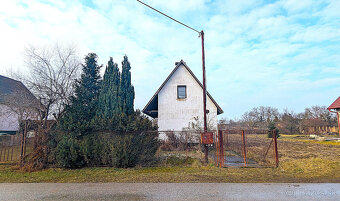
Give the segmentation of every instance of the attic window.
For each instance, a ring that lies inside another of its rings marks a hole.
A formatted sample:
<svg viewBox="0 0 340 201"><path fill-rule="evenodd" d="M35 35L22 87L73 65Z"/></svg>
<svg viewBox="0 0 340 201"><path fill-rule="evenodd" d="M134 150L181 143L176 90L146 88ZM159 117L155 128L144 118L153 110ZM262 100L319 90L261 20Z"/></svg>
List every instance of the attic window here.
<svg viewBox="0 0 340 201"><path fill-rule="evenodd" d="M186 86L184 85L178 85L177 88L177 98L179 99L183 99L187 98L186 90Z"/></svg>

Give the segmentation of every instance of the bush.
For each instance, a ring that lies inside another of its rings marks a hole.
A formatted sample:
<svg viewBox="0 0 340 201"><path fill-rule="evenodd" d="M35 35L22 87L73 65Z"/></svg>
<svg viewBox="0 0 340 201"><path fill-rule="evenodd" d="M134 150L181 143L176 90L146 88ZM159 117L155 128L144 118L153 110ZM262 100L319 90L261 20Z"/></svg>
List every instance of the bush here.
<svg viewBox="0 0 340 201"><path fill-rule="evenodd" d="M105 145L105 139L100 139L98 135L90 135L83 138L81 145L81 152L84 158L86 165L91 167L94 166L100 166L108 162L101 159L105 158L102 156L105 155L107 147Z"/></svg>
<svg viewBox="0 0 340 201"><path fill-rule="evenodd" d="M148 133L128 134L121 136L116 136L113 142L113 153L112 155L114 160L112 165L115 167L121 168L134 167L138 164L143 165L147 165L151 163L155 160L155 153L157 152L159 145L157 138L157 133L155 132L153 133Z"/></svg>
<svg viewBox="0 0 340 201"><path fill-rule="evenodd" d="M113 166L120 168L135 167L138 162L138 147L134 147L136 146L135 141L132 135L128 135L126 136L122 136L116 137L114 141L113 140L114 145L113 152Z"/></svg>
<svg viewBox="0 0 340 201"><path fill-rule="evenodd" d="M58 166L64 168L78 168L84 166L85 163L83 155L81 152L80 144L79 144L78 140L75 139L71 137L64 136L59 142L56 148L55 155L56 153L56 161Z"/></svg>
<svg viewBox="0 0 340 201"><path fill-rule="evenodd" d="M158 149L159 145L157 137L158 136L157 132L145 133L140 133L126 134L120 135L112 133L93 133L84 137L80 140L76 140L75 138L64 136L58 143L54 151L55 159L57 166L64 168L77 168L85 166L91 167L106 166L121 168L125 168L134 167L138 164L143 166L152 164L155 160L155 155Z"/></svg>

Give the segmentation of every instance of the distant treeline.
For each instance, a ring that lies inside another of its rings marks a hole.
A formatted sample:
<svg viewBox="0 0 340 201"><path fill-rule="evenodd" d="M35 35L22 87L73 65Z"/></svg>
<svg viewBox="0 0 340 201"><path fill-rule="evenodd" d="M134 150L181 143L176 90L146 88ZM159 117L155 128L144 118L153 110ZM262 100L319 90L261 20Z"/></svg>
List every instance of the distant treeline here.
<svg viewBox="0 0 340 201"><path fill-rule="evenodd" d="M219 126L224 129L238 128L259 129L267 129L270 123L274 123L281 133L288 134L300 134L302 133L307 134L314 133L318 134L328 132L337 132L337 115L328 111L326 106L314 106L305 108L304 112L298 113L285 109L282 113L276 108L265 106L261 106L253 108L249 111L245 112L239 120L233 120L221 119L219 122Z"/></svg>

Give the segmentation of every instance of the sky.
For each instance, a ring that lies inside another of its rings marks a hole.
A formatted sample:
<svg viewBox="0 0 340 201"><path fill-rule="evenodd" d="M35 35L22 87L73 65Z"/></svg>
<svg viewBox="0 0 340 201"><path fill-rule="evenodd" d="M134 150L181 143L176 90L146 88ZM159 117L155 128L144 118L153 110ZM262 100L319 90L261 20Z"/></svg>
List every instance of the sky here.
<svg viewBox="0 0 340 201"><path fill-rule="evenodd" d="M256 106L268 106L275 107L282 111L286 108L301 113L305 107L316 105L330 105L340 94L340 0L266 0L173 0L169 1L155 0L143 0L148 4L189 25L194 28L205 32L205 42L207 89L224 111L223 117L229 119L240 118L243 113ZM201 41L197 33L174 22L133 0L76 0L68 1L32 0L28 1L6 0L0 6L0 75L7 75L9 71L14 70L25 72L24 51L28 45L48 47L56 43L76 45L82 58L89 52L96 52L99 57L99 64L106 65L110 55L120 67L124 54L128 56L131 64L132 80L136 91L135 108L142 109L175 66L176 61L184 60L198 78L202 79Z"/></svg>

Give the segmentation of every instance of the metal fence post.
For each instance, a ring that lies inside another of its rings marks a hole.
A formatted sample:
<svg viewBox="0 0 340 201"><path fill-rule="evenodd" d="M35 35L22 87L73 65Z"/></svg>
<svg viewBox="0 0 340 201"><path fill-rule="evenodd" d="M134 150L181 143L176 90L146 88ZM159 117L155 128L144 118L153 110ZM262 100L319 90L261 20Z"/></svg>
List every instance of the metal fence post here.
<svg viewBox="0 0 340 201"><path fill-rule="evenodd" d="M220 129L218 132L219 138L219 157L220 167L224 167L224 157L223 142L223 133Z"/></svg>
<svg viewBox="0 0 340 201"><path fill-rule="evenodd" d="M2 161L1 157L2 158L3 147L3 143L0 143L0 161Z"/></svg>
<svg viewBox="0 0 340 201"><path fill-rule="evenodd" d="M216 144L215 142L216 146L216 165L219 166L219 161L220 163L219 158L219 154L220 150L219 149L220 145L218 144L220 144L219 137L219 130L217 130L215 137L216 135Z"/></svg>
<svg viewBox="0 0 340 201"><path fill-rule="evenodd" d="M247 163L246 158L246 147L245 134L243 129L242 131L242 135L243 149L244 164L245 168Z"/></svg>
<svg viewBox="0 0 340 201"><path fill-rule="evenodd" d="M9 160L10 150L11 146L10 148L10 143L9 141L8 146L7 159L8 162Z"/></svg>
<svg viewBox="0 0 340 201"><path fill-rule="evenodd" d="M278 131L276 130L273 131L274 146L275 157L276 167L280 166L279 165L278 152L277 143L277 139Z"/></svg>

